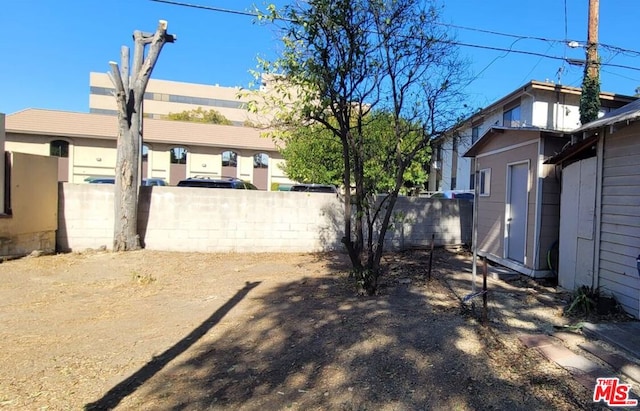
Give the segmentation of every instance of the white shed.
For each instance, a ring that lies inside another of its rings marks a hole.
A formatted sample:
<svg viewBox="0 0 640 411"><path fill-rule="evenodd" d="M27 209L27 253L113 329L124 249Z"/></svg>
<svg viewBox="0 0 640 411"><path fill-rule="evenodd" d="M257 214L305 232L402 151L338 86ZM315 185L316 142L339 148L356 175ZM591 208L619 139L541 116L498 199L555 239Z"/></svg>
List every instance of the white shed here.
<svg viewBox="0 0 640 411"><path fill-rule="evenodd" d="M630 315L640 319L640 273L636 259L640 254L640 99L574 131L574 143L546 162L562 166L559 260L559 286L573 291L582 285L592 287L607 295L612 295Z"/></svg>

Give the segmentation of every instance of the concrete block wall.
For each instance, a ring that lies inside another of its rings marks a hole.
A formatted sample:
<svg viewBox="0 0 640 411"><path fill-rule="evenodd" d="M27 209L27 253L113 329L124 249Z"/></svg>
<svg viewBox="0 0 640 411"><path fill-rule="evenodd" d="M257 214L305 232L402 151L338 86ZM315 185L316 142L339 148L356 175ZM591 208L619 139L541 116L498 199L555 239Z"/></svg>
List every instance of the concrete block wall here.
<svg viewBox="0 0 640 411"><path fill-rule="evenodd" d="M331 194L208 189L180 187L142 187L138 213L138 225L144 247L151 250L209 252L308 252L341 250L343 204L338 197ZM113 185L102 185L61 183L59 187L59 229L57 234L58 248L63 251L105 247L111 250L113 239ZM401 198L397 208L405 217L396 221L394 228L387 236L389 245L402 248L430 244L432 233L436 233L436 245L459 244L471 236L471 207L460 206L456 200L438 200ZM468 220L469 234L463 233ZM459 217L468 212L468 217Z"/></svg>
<svg viewBox="0 0 640 411"><path fill-rule="evenodd" d="M308 252L334 250L340 247L342 205L336 196L329 194L316 194L243 190L220 190L180 187L143 187L140 195L138 225L144 247L153 250L209 252ZM79 250L104 246L111 250L113 241L113 185L70 184L62 182L59 187L60 197L59 206L60 220L57 238L60 251Z"/></svg>
<svg viewBox="0 0 640 411"><path fill-rule="evenodd" d="M414 197L399 197L395 207L392 222L392 228L387 234L385 240L386 245L396 249L404 249L412 247L421 247L430 246L433 237L436 246L447 246L463 244L471 244L472 238L472 226L473 202L466 200L432 199Z"/></svg>

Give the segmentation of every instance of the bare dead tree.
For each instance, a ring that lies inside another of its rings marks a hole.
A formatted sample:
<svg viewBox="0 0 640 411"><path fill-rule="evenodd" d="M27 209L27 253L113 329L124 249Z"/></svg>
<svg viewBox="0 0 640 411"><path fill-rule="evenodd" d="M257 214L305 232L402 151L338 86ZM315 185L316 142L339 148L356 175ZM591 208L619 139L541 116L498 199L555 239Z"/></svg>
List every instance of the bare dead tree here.
<svg viewBox="0 0 640 411"><path fill-rule="evenodd" d="M133 67L130 74L129 65L129 48L124 45L121 49L121 68L116 62L110 61L111 73L111 78L116 90L115 96L117 104L118 120L117 155L115 171L114 227L114 236L113 251L123 251L139 249L140 244L137 226L138 193L140 184L139 171L140 149L142 142L141 126L142 122L142 103L148 82L161 50L165 43L172 43L176 40L174 35L167 34L167 21L160 20L155 33L145 33L137 30L133 34L135 45ZM146 45L150 45L148 55L144 56Z"/></svg>

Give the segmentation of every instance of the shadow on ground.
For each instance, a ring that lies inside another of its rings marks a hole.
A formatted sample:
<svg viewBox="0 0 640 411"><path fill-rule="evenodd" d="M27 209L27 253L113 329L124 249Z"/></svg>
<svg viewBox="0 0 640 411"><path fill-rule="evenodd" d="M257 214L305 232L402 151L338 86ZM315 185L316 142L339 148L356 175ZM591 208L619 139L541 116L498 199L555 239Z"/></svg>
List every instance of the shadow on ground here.
<svg viewBox="0 0 640 411"><path fill-rule="evenodd" d="M457 276L466 268L456 268L446 255L434 263L433 281L425 281L428 252L403 253L388 260L381 295L374 297L356 297L344 273L305 278L271 287L257 287L244 298L252 303L241 323L228 325L222 330L187 347L142 380L119 393L123 407L141 409L197 410L203 409L256 410L300 409L309 410L412 410L416 409L465 410L507 409L511 410L592 409L586 390L568 381L568 374L560 369L551 369L537 354L503 344L499 336L502 320L494 327L481 327L474 318L460 310L460 295L470 284ZM491 309L504 316L518 317L511 332L542 330L535 311L520 310L496 299ZM495 292L517 292L506 288ZM343 268L337 260L330 264ZM221 325L210 323L214 331ZM108 408L116 404L105 402Z"/></svg>

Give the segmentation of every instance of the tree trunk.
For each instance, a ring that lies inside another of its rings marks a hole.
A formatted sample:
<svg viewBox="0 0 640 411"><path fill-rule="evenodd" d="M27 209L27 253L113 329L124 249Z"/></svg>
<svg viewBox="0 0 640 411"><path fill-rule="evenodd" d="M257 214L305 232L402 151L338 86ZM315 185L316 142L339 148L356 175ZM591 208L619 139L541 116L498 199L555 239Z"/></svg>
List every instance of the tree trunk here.
<svg viewBox="0 0 640 411"><path fill-rule="evenodd" d="M113 251L135 250L140 248L140 240L137 231L138 193L140 183L139 170L140 150L142 139L141 131L142 117L142 102L147 84L160 52L165 42L174 42L174 36L166 34L167 22L161 20L155 33L149 34L136 31L134 35L135 42L134 67L129 81L129 50L124 46L121 53L122 65L121 71L116 62L110 62L112 79L116 90L116 98L118 110L118 126L117 155L115 173L114 220L114 236ZM150 44L150 50L145 60L144 56L144 49L146 44Z"/></svg>
<svg viewBox="0 0 640 411"><path fill-rule="evenodd" d="M135 141L139 139L139 130L122 118L119 123L118 143L115 182L114 214L115 229L113 251L120 251L140 249L140 243L137 229L138 173L136 147Z"/></svg>

